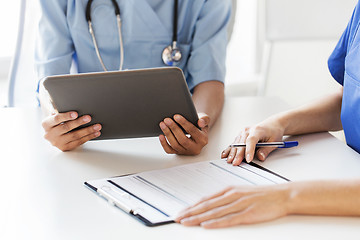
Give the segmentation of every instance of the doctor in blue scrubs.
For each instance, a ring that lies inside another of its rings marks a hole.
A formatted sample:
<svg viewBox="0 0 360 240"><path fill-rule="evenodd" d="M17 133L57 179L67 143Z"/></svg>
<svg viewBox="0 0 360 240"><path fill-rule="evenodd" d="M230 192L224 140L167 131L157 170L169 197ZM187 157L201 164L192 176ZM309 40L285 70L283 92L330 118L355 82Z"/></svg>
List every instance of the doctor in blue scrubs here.
<svg viewBox="0 0 360 240"><path fill-rule="evenodd" d="M228 148L223 151L222 157L227 159L228 163L239 165L244 159L248 162L252 161L255 154L259 160L264 161L273 149L269 148L254 148L257 142L268 142L281 141L284 135L296 135L316 132L344 130L347 144L360 154L360 14L360 3L358 3L347 27L328 62L330 71L335 80L341 85L339 91L322 99L315 103L275 115L252 127L246 128L237 136L235 143L246 143L247 148ZM176 221L188 226L200 225L206 228L230 227L234 225L256 223L273 220L286 215L295 214L342 216L360 216L360 179L340 181L295 182L267 187L232 187L207 198L186 210L178 217Z"/></svg>
<svg viewBox="0 0 360 240"><path fill-rule="evenodd" d="M177 1L171 0L98 0L91 1L90 11L91 17L91 23L96 41L96 45L89 31L89 24L86 13L88 0L40 0L42 12L39 28L40 34L36 50L36 57L37 69L39 79L47 76L70 73L71 65L73 61L79 73L105 71L103 70L135 69L167 66L162 58L163 50L173 43L175 25L173 20L175 15L177 22L176 27L177 49L181 50L181 59L177 64L184 72L189 89L192 93L193 100L199 115L199 129L179 115L164 119L159 125L163 132L159 137L160 141L165 152L172 154L194 155L199 154L208 141L208 131L215 122L223 107L224 96L225 58L227 42L227 26L231 12L231 0L178 0L177 9L173 10ZM75 112L61 113L54 113L42 84L39 83L39 95L42 108L49 114L42 124L45 131L45 138L55 146L63 151L71 150L94 138L100 136L102 127L99 123L76 131L70 131L92 120L90 115L80 116ZM117 21L115 14L116 4L120 11L121 26ZM183 127L191 137L185 135L177 123Z"/></svg>

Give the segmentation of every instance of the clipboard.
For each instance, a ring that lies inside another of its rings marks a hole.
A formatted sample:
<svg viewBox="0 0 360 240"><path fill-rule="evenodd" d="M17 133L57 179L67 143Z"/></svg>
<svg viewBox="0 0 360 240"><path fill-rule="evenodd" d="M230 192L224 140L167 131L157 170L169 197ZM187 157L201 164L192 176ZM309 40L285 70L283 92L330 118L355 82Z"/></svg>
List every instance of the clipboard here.
<svg viewBox="0 0 360 240"><path fill-rule="evenodd" d="M81 127L85 127L98 123L102 124L101 136L93 140L147 137L159 136L162 132L158 124L167 117L171 118L176 114L180 114L197 127L198 116L182 70L176 67L164 67L162 68L156 68L132 70L65 75L50 76L43 79L44 86L50 96L53 106L59 112L77 111L80 116L87 114L91 115L93 121Z"/></svg>
<svg viewBox="0 0 360 240"><path fill-rule="evenodd" d="M148 226L152 227L166 224L173 223L178 213L185 208L194 204L203 198L222 190L227 187L237 185L251 186L262 185L268 185L285 183L291 180L275 173L254 163L249 164L243 163L239 166L233 166L227 163L223 160L214 160L214 161L195 163L183 165L166 169L145 172L103 179L94 180L85 182L84 185L111 204Z"/></svg>

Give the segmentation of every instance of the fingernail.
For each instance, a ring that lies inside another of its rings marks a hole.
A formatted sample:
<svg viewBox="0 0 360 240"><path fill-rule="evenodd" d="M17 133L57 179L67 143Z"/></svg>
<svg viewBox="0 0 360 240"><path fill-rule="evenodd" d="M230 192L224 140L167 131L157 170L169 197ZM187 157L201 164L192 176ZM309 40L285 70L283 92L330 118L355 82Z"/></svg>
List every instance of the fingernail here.
<svg viewBox="0 0 360 240"><path fill-rule="evenodd" d="M181 119L182 118L178 115L175 115L174 118L176 121L180 121Z"/></svg>
<svg viewBox="0 0 360 240"><path fill-rule="evenodd" d="M76 113L71 113L71 118L74 119L78 116L77 115Z"/></svg>
<svg viewBox="0 0 360 240"><path fill-rule="evenodd" d="M192 220L189 218L184 218L186 219L182 219L180 222L181 224L185 224L190 222Z"/></svg>
<svg viewBox="0 0 360 240"><path fill-rule="evenodd" d="M204 226L208 224L206 222L202 222L201 221L200 226Z"/></svg>
<svg viewBox="0 0 360 240"><path fill-rule="evenodd" d="M259 153L262 159L265 159L265 154L262 152Z"/></svg>
<svg viewBox="0 0 360 240"><path fill-rule="evenodd" d="M246 156L246 160L249 164L250 160L251 162L250 157L251 157L250 154L247 154Z"/></svg>
<svg viewBox="0 0 360 240"><path fill-rule="evenodd" d="M167 118L164 120L164 121L166 125L170 125L171 124L171 120Z"/></svg>
<svg viewBox="0 0 360 240"><path fill-rule="evenodd" d="M83 119L84 122L88 122L92 119L88 116L85 116Z"/></svg>
<svg viewBox="0 0 360 240"><path fill-rule="evenodd" d="M95 135L95 137L99 137L101 134L101 132L97 132L93 135Z"/></svg>
<svg viewBox="0 0 360 240"><path fill-rule="evenodd" d="M165 128L166 130L166 126L164 122L161 122L160 124L160 128L164 130Z"/></svg>
<svg viewBox="0 0 360 240"><path fill-rule="evenodd" d="M95 125L93 128L94 130L99 131L101 129L100 125Z"/></svg>
<svg viewBox="0 0 360 240"><path fill-rule="evenodd" d="M210 226L212 222L211 221L208 221L200 223L200 226L203 227L209 227Z"/></svg>
<svg viewBox="0 0 360 240"><path fill-rule="evenodd" d="M200 119L199 122L200 125L204 125L204 127L207 125L205 120L204 119Z"/></svg>
<svg viewBox="0 0 360 240"><path fill-rule="evenodd" d="M222 156L225 155L225 151L224 150L221 154Z"/></svg>

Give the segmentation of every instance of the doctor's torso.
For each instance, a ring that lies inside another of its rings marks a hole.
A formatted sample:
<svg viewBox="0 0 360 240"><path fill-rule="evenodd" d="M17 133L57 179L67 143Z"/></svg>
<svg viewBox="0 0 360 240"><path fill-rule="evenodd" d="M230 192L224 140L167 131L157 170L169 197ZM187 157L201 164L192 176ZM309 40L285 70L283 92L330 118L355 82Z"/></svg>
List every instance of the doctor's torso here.
<svg viewBox="0 0 360 240"><path fill-rule="evenodd" d="M179 0L177 32L178 44L182 54L182 59L178 66L183 69L190 88L198 84L194 79L198 81L217 80L223 81L225 76L226 34L226 27L231 11L231 0ZM74 59L79 73L104 71L96 54L95 48L89 30L85 15L88 0L40 0L43 13L39 29L41 38L38 45L42 47L37 52L37 69L40 78L45 76L68 73L69 59ZM121 29L124 48L124 60L123 69L134 69L166 66L162 60L163 49L172 43L173 34L174 0L116 0L119 6L122 23ZM114 6L111 0L93 0L91 7L91 17L98 48L107 70L118 70L120 63L120 47L118 30Z"/></svg>
<svg viewBox="0 0 360 240"><path fill-rule="evenodd" d="M172 40L173 24L173 7L174 1L170 0L165 1L153 0L141 0L131 1L127 0L125 1L118 1L122 22L122 33L124 45L124 69L154 67L165 66L161 59L161 55L164 48L170 44ZM116 18L114 12L114 7L110 0L94 0L91 9L93 27L98 45L105 64L111 70L118 70L120 61L119 54L120 49ZM80 72L97 71L102 71L94 51L94 46L88 29L88 25L85 18L85 11L87 0L73 0L68 2L67 13L67 20L68 24L77 54ZM189 45L191 41L191 37L194 30L197 14L189 14L189 16L185 16L185 9L192 9L199 12L203 1L195 1L196 3L188 4L193 1L186 1L180 6L179 23L179 43L183 53L184 59L181 66L185 64L189 50Z"/></svg>

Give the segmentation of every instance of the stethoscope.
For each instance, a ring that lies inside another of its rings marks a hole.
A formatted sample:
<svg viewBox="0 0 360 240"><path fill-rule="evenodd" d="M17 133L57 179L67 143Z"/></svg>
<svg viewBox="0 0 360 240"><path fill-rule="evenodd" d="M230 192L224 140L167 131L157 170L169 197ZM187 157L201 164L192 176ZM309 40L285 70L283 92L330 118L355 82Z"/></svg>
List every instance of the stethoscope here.
<svg viewBox="0 0 360 240"><path fill-rule="evenodd" d="M162 59L164 63L169 66L175 66L182 60L182 55L181 51L177 45L177 36L178 14L178 0L174 0L174 8L173 29L173 33L172 44L168 46L163 50L162 55ZM86 8L86 19L88 23L89 29L95 49L98 58L101 64L104 71L108 71L104 63L99 50L95 35L94 30L92 26L91 13L91 5L94 0L88 0ZM119 70L123 69L124 56L123 45L123 41L121 29L122 23L121 25L120 10L118 3L114 0L111 0L115 9L115 13L117 22L117 26L119 38L120 50L120 63Z"/></svg>

